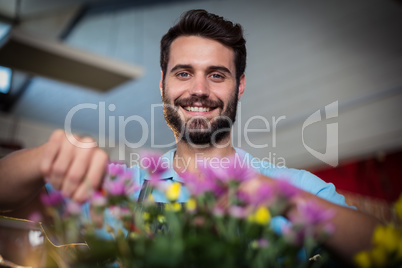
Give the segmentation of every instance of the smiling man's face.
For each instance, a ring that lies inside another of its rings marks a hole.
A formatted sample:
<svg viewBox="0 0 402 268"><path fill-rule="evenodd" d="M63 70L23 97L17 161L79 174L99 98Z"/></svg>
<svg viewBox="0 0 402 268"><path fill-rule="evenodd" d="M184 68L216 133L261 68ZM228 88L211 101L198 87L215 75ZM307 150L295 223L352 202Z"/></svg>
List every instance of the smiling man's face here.
<svg viewBox="0 0 402 268"><path fill-rule="evenodd" d="M165 80L160 82L164 107L165 119L174 132L177 140L181 139L188 143L198 145L219 143L225 138L229 137L231 127L235 120L237 103L244 90L244 75L240 78L239 91L236 87L236 77L233 50L214 40L196 36L182 36L173 41L170 48L169 60L165 76Z"/></svg>

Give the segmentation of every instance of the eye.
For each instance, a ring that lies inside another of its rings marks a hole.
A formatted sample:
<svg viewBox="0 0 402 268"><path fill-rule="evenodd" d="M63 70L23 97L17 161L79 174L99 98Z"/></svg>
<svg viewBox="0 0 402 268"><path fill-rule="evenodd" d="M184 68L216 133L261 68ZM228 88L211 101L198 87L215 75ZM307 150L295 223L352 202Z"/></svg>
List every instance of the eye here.
<svg viewBox="0 0 402 268"><path fill-rule="evenodd" d="M179 78L186 78L190 77L190 74L186 72L179 72L181 73L177 73L176 76Z"/></svg>
<svg viewBox="0 0 402 268"><path fill-rule="evenodd" d="M218 81L222 81L226 78L224 76L218 73L212 73L210 77L214 80Z"/></svg>

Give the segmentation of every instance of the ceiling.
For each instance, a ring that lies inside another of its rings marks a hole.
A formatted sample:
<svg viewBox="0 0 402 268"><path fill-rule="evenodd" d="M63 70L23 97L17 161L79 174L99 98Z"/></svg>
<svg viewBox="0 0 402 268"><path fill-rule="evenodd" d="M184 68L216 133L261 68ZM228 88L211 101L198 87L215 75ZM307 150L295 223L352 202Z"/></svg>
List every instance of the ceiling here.
<svg viewBox="0 0 402 268"><path fill-rule="evenodd" d="M402 85L402 9L396 2L375 0L341 1L296 0L274 1L253 0L187 1L83 1L20 0L18 16L16 11L17 1L0 1L0 12L2 19L17 22L24 29L51 38L59 38L72 47L125 62L142 66L145 72L140 79L128 82L104 93L38 76L32 77L17 72L13 98L8 100L7 112L12 115L60 128L65 128L66 118L71 118L72 128L75 132L96 137L114 158L128 161L131 153L145 147L163 150L173 147L174 141L172 133L165 123L161 112L159 88L159 39L186 9L203 8L244 25L248 49L248 66L246 72L246 92L241 101L237 121L233 133L233 143L261 159L300 168L334 165L338 162L402 148L402 125L401 121ZM70 71L61 66L63 72Z"/></svg>

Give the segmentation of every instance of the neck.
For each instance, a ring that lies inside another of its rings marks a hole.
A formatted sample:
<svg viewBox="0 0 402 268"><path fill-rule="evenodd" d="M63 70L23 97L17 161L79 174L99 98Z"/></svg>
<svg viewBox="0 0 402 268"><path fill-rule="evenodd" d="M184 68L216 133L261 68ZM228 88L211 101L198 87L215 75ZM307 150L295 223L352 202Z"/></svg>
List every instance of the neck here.
<svg viewBox="0 0 402 268"><path fill-rule="evenodd" d="M235 150L232 144L230 139L230 135L228 135L228 138L226 138L219 144L215 146L213 145L192 145L185 142L181 140L177 144L177 149L175 155L174 168L178 173L185 172L198 173L197 164L200 164L199 160L210 160L214 158L219 158L228 157L234 154Z"/></svg>

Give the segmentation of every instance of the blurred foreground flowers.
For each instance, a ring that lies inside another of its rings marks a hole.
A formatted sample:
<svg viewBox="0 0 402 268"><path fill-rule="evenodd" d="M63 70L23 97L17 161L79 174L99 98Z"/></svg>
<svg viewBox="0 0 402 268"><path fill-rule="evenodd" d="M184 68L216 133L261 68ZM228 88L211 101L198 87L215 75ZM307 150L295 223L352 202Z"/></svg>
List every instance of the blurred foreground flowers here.
<svg viewBox="0 0 402 268"><path fill-rule="evenodd" d="M368 251L364 251L359 253L355 256L355 261L359 266L363 268L380 267L398 268L402 267L402 225L397 226L394 224L389 224L387 225L381 225L376 228L373 235L372 241L374 246L372 250ZM402 223L402 196L401 194L394 207L400 224Z"/></svg>
<svg viewBox="0 0 402 268"><path fill-rule="evenodd" d="M330 235L333 230L328 221L333 215L332 211L324 211L313 203L305 202L299 209L304 212L297 218L292 220L295 224L285 226L279 235L270 226L271 219L287 208L287 201L298 194L297 190L284 180L279 180L274 183L264 184L252 195L240 191L238 186L245 181L253 178L254 172L244 167L236 166L229 162L226 168L216 169L206 163L201 175L181 174L184 183L161 180L163 169L152 167L148 183L145 183L146 191L142 190L139 199L132 197L141 190L141 186L135 184L130 171L117 164L110 165L102 190L95 193L89 201L91 208L91 218L85 217L81 206L68 200L63 203L58 192L52 192L41 200L48 206L48 213L55 224L46 230L51 241L57 241L48 247L50 265L72 267L204 267L318 267L325 265L327 253L320 251L320 261L310 263L309 258L315 256L318 245ZM167 199L168 203L158 203L154 201L154 191L162 192ZM185 203L177 203L181 191L190 191L190 199ZM116 220L104 222L105 210ZM99 228L108 231L109 237L99 236ZM63 245L63 250L55 250L56 245ZM148 157L156 158L160 156L151 153Z"/></svg>

